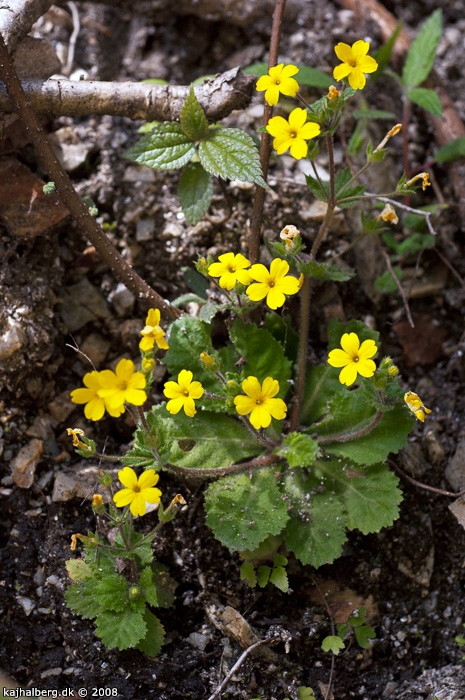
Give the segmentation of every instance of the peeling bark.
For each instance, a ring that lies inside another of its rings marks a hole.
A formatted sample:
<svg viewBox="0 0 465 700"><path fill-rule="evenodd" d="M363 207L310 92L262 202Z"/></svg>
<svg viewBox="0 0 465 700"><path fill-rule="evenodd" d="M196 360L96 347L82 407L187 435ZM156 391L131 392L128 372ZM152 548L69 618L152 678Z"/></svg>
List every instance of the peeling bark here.
<svg viewBox="0 0 465 700"><path fill-rule="evenodd" d="M189 86L155 85L142 83L53 80L43 81L22 81L22 86L34 110L56 116L66 115L71 116L103 115L124 116L133 119L169 121L179 120L181 109L189 91ZM238 67L209 79L193 89L210 122L220 120L235 110L245 108L250 103L254 89L256 78L242 73ZM4 87L0 83L0 111L11 112L15 108Z"/></svg>
<svg viewBox="0 0 465 700"><path fill-rule="evenodd" d="M0 30L10 54L14 51L16 47L20 42L29 32L32 26L50 7L53 3L53 0L9 0L0 4Z"/></svg>

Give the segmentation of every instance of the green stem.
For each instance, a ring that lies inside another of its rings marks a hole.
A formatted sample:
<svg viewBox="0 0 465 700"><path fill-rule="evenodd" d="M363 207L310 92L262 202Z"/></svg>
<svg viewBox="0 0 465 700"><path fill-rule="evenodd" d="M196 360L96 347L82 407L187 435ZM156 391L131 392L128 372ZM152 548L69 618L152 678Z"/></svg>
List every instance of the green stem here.
<svg viewBox="0 0 465 700"><path fill-rule="evenodd" d="M258 263L259 258L259 253L265 195L265 190L261 187L257 186L255 192L253 207L250 220L249 257L252 264ZM286 0L275 0L275 7L273 17L270 44L269 59L268 68L277 66L281 33L281 29L286 2ZM260 156L260 161L264 180L267 181L269 163L271 138L268 132L261 133ZM272 114L272 107L265 105L262 124L266 126Z"/></svg>

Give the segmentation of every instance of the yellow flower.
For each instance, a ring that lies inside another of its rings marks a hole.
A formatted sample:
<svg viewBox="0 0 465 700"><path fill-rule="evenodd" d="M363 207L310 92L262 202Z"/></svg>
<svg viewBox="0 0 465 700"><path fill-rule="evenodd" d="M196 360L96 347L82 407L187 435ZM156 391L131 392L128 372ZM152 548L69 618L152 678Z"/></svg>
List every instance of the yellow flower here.
<svg viewBox="0 0 465 700"><path fill-rule="evenodd" d="M395 210L391 204L387 203L384 208L380 215L376 217L377 221L381 221L382 220L393 224L397 224L399 220Z"/></svg>
<svg viewBox="0 0 465 700"><path fill-rule="evenodd" d="M419 421L424 422L426 415L432 413L431 409L426 408L417 394L409 390L404 396L404 400L409 408L414 414Z"/></svg>
<svg viewBox="0 0 465 700"><path fill-rule="evenodd" d="M147 395L144 389L146 385L146 379L143 373L135 371L134 363L131 360L123 358L119 362L114 372L110 370L103 370L100 374L99 378L101 387L98 392L100 397L104 398L106 406L110 409L124 406L124 402L137 406L143 405L147 399Z"/></svg>
<svg viewBox="0 0 465 700"><path fill-rule="evenodd" d="M378 67L378 63L371 57L367 55L370 46L369 42L358 40L351 47L347 44L341 42L336 45L334 49L337 56L343 63L333 69L333 78L338 81L348 78L349 85L355 90L360 90L364 88L366 83L365 73L372 73L376 71Z"/></svg>
<svg viewBox="0 0 465 700"><path fill-rule="evenodd" d="M160 313L159 309L149 309L146 320L146 324L141 333L143 337L139 344L140 349L144 352L148 352L153 349L155 344L161 349L170 349L165 337L165 333L160 326Z"/></svg>
<svg viewBox="0 0 465 700"><path fill-rule="evenodd" d="M332 367L343 368L339 375L339 381L343 384L350 386L357 380L357 373L364 377L369 377L373 376L376 369L375 362L371 359L376 353L378 349L374 341L370 339L366 340L360 345L360 341L356 333L345 333L341 338L340 342L342 349L335 349L330 352L328 356L328 362Z"/></svg>
<svg viewBox="0 0 465 700"><path fill-rule="evenodd" d="M419 174L418 174L411 179L407 182L405 183L404 188L408 188L419 179L422 179L422 187L423 191L425 191L427 186L431 186L431 184L429 180L429 175L427 172L423 172Z"/></svg>
<svg viewBox="0 0 465 700"><path fill-rule="evenodd" d="M340 97L340 91L335 88L335 87L331 85L328 92L327 98L332 101L337 101L338 97Z"/></svg>
<svg viewBox="0 0 465 700"><path fill-rule="evenodd" d="M275 106L278 102L280 93L287 96L294 97L299 90L299 84L292 76L296 74L299 70L296 66L291 64L284 66L284 62L278 65L270 68L267 75L261 76L257 82L256 91L266 91L264 97L269 106Z"/></svg>
<svg viewBox="0 0 465 700"><path fill-rule="evenodd" d="M262 264L256 264L251 267L250 272L250 276L255 282L249 285L246 291L249 298L253 301L260 301L266 297L266 304L273 310L284 305L286 299L286 295L296 294L299 290L299 281L294 277L286 274L289 270L289 265L286 261L276 257L272 262L269 270Z"/></svg>
<svg viewBox="0 0 465 700"><path fill-rule="evenodd" d="M112 498L117 508L128 506L133 516L143 516L146 512L146 502L153 504L160 502L160 498L162 494L160 490L154 487L159 480L159 476L154 469L149 469L143 472L138 479L133 469L129 467L125 467L118 472L118 479L125 488L118 491Z"/></svg>
<svg viewBox="0 0 465 700"><path fill-rule="evenodd" d="M274 117L269 120L266 130L274 137L273 143L273 147L279 155L290 149L291 156L298 160L306 157L308 150L308 146L307 141L314 138L319 135L321 130L319 125L314 122L306 122L307 118L307 113L305 109L300 108L296 108L290 113L288 121L280 116Z"/></svg>
<svg viewBox="0 0 465 700"><path fill-rule="evenodd" d="M252 375L242 381L242 389L247 396L239 395L234 398L234 402L238 414L242 416L250 414L250 422L255 429L266 428L270 425L272 417L276 419L281 420L286 417L287 408L285 402L279 398L273 398L279 391L279 385L278 381L268 377L260 384L257 378Z"/></svg>
<svg viewBox="0 0 465 700"><path fill-rule="evenodd" d="M183 407L185 414L189 417L193 417L196 413L194 399L198 399L203 396L204 390L200 382L196 381L192 381L193 377L193 372L186 370L182 370L178 375L178 382L172 381L166 382L164 386L164 394L169 400L166 406L167 410L172 414L177 414Z"/></svg>
<svg viewBox="0 0 465 700"><path fill-rule="evenodd" d="M101 372L93 371L84 375L83 382L86 388L80 388L72 391L70 395L72 403L81 404L86 404L84 411L86 418L93 421L97 421L102 418L106 409L112 417L119 417L124 411L124 406L122 402L120 405L109 405L100 394L102 387L100 380Z"/></svg>
<svg viewBox="0 0 465 700"><path fill-rule="evenodd" d="M241 254L235 254L231 252L219 256L219 262L213 263L208 267L208 274L213 277L219 277L219 284L222 289L232 290L239 278L238 272L239 273L250 266L250 261Z"/></svg>

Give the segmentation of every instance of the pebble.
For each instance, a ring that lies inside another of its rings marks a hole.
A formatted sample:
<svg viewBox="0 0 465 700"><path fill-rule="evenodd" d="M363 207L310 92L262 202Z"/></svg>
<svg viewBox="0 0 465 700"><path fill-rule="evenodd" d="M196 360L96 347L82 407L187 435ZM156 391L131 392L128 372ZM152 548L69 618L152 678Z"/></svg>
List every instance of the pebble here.
<svg viewBox="0 0 465 700"><path fill-rule="evenodd" d="M36 416L32 425L26 430L26 434L28 437L32 437L40 439L44 441L50 438L53 434L53 427L52 429L50 418L41 416Z"/></svg>
<svg viewBox="0 0 465 700"><path fill-rule="evenodd" d="M51 415L56 422L59 423L66 421L76 407L76 405L71 401L68 390L56 396L54 400L49 403L47 407Z"/></svg>
<svg viewBox="0 0 465 700"><path fill-rule="evenodd" d="M62 667L54 667L56 668L51 668L41 673L40 676L43 679L48 677L61 675L62 671Z"/></svg>
<svg viewBox="0 0 465 700"><path fill-rule="evenodd" d="M138 219L136 226L136 240L139 242L143 242L151 240L154 238L155 226L155 219Z"/></svg>
<svg viewBox="0 0 465 700"><path fill-rule="evenodd" d="M80 467L74 467L72 472L61 471L57 473L53 489L52 498L52 502L65 502L75 498L83 499L92 497L93 492L98 483L99 472L97 467L90 466L86 460Z"/></svg>
<svg viewBox="0 0 465 700"><path fill-rule="evenodd" d="M80 282L69 286L62 292L63 301L59 308L59 312L62 319L70 332L74 332L79 330L89 322L107 318L111 315L107 302L97 289L91 284L87 278L83 278Z"/></svg>
<svg viewBox="0 0 465 700"><path fill-rule="evenodd" d="M459 492L465 489L465 439L461 439L458 444L454 455L448 464L445 470L445 477L456 492Z"/></svg>
<svg viewBox="0 0 465 700"><path fill-rule="evenodd" d="M81 353L78 353L78 357L80 361L88 365L88 357L91 362L96 368L100 368L106 357L110 347L110 342L97 333L90 333L84 340L80 346ZM88 370L91 371L93 367L89 367Z"/></svg>
<svg viewBox="0 0 465 700"><path fill-rule="evenodd" d="M8 316L5 328L0 336L0 361L4 361L10 357L22 347L26 341L26 336L24 331L18 321Z"/></svg>
<svg viewBox="0 0 465 700"><path fill-rule="evenodd" d="M203 652L204 652L210 640L210 638L200 633L195 632L188 635L187 641L194 647L198 649Z"/></svg>
<svg viewBox="0 0 465 700"><path fill-rule="evenodd" d="M110 295L108 299L113 306L118 316L123 317L131 315L136 299L135 295L122 283L118 283L117 287Z"/></svg>
<svg viewBox="0 0 465 700"><path fill-rule="evenodd" d="M42 454L43 448L43 441L35 438L21 449L11 463L12 475L14 481L17 486L21 488L30 488L33 483L34 479L35 470Z"/></svg>
<svg viewBox="0 0 465 700"><path fill-rule="evenodd" d="M27 617L28 617L36 606L35 602L29 598L22 596L16 596L16 599L18 603L22 608Z"/></svg>

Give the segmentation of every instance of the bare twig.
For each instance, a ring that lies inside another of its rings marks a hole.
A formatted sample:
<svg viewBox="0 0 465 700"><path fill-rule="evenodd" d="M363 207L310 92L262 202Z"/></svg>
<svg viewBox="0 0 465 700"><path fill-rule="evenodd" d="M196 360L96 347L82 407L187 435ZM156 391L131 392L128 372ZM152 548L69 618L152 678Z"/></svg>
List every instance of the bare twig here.
<svg viewBox="0 0 465 700"><path fill-rule="evenodd" d="M390 465L394 467L401 475L401 476L414 485L425 490L430 491L439 495L455 498L458 498L465 495L465 490L455 493L433 487L418 481L406 473L392 460L388 460Z"/></svg>
<svg viewBox="0 0 465 700"><path fill-rule="evenodd" d="M51 6L54 0L9 0L0 4L0 33L3 37L6 45L11 53L25 36L28 34L32 26Z"/></svg>
<svg viewBox="0 0 465 700"><path fill-rule="evenodd" d="M396 285L401 296L403 301L408 321L411 327L414 328L415 326L411 315L410 310L406 296L399 279L395 274L393 270L389 256L385 250L381 249L382 254L385 260L388 271Z"/></svg>
<svg viewBox="0 0 465 700"><path fill-rule="evenodd" d="M84 234L120 280L130 290L153 307L161 310L167 319L172 320L180 316L180 312L148 285L128 264L111 243L89 211L87 206L74 189L70 179L61 166L21 86L2 36L0 34L0 74L15 105L15 110L26 125L30 137L44 168L55 185L58 194L62 202L67 208Z"/></svg>
<svg viewBox="0 0 465 700"><path fill-rule="evenodd" d="M270 466L278 462L281 459L275 455L266 455L249 461L225 467L211 468L195 468L183 467L169 463L164 464L164 468L177 474L183 477L191 477L199 479L224 477L234 473L248 472Z"/></svg>
<svg viewBox="0 0 465 700"><path fill-rule="evenodd" d="M76 42L80 31L80 20L77 8L74 2L71 1L67 3L72 17L73 27L69 42L66 66L62 68L62 73L67 76L71 74L73 66Z"/></svg>
<svg viewBox="0 0 465 700"><path fill-rule="evenodd" d="M214 700L219 697L221 693L237 670L238 670L248 656L258 647L271 641L272 640L266 639L257 641L245 650L238 660L231 669L220 685L217 689L207 700Z"/></svg>
<svg viewBox="0 0 465 700"><path fill-rule="evenodd" d="M126 82L51 80L27 80L22 82L23 89L34 110L56 116L77 116L100 115L124 116L132 119L168 121L179 120L182 107L189 92L190 86L160 85ZM250 102L256 77L244 74L238 67L207 80L201 85L195 86L194 91L210 123L228 116L233 110L245 108ZM0 111L15 111L15 107L4 86L0 86Z"/></svg>

